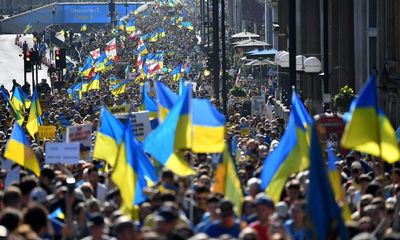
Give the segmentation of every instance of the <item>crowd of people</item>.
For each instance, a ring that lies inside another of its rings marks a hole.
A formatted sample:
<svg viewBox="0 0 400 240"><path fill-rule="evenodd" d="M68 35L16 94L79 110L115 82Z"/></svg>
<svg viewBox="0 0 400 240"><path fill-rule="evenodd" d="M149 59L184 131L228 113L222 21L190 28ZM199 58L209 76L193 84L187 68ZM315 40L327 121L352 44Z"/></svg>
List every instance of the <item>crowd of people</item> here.
<svg viewBox="0 0 400 240"><path fill-rule="evenodd" d="M286 180L280 201L275 201L262 190L260 174L264 161L279 143L286 127L285 120L273 115L273 93L275 86L273 81L265 81L248 76L243 69L241 75L230 79L228 87L239 86L246 91L246 96L239 97L229 94L226 119L226 142L236 163L236 170L243 188L244 198L240 209L235 208L233 200L213 191L215 180L215 154L190 154L190 161L197 174L189 177L180 177L165 168L159 171L159 182L143 190L148 200L139 205L133 218L126 216L120 208L122 204L120 189L116 188L111 179L113 169L106 169L103 159L80 160L76 165L45 164L45 143L51 141L65 141L65 127L88 123L93 125L92 141L94 145L102 106L112 107L127 104L136 112L142 103L140 82L148 81L150 95L156 91L154 81L161 81L177 93L179 85L167 69L173 69L179 64L192 67L184 75L185 80L196 83L193 95L197 98L209 98L217 108L222 109L219 99L212 99L212 81L207 69L207 56L195 31L201 20L192 0L175 6L155 4L149 4L147 10L129 14L128 18L135 18L135 35L121 29L95 28L90 27L75 38L65 39L65 47L72 46L79 55L73 59L79 64L68 66L63 79L53 79L50 87L45 79L38 87L43 124L57 126L56 139L35 139L26 134L31 146L41 165L39 178L25 169L20 169L18 180L7 184L7 176L16 166L2 157L0 204L0 239L145 239L238 239L249 240L308 239L309 222L307 216L307 206L308 170L293 174ZM338 151L336 164L351 216L346 222L348 239L400 239L400 195L400 168L396 165L389 166L381 163L378 159L353 151L344 154ZM67 90L76 84L88 80L81 73L84 64L91 51L98 48L103 50L112 37L117 39L117 56L112 62L112 68L105 69L100 76L100 89L86 92L77 98L71 97ZM164 52L163 63L166 71L160 70L156 76L143 79L138 78L136 50L141 36L161 28L165 29L165 37L160 37L155 41L146 41L147 52ZM12 108L1 98L0 113L0 151L3 155L15 121ZM265 112L252 116L250 100L252 96L264 96L266 100ZM111 94L112 79L125 79L133 76L123 93L118 95ZM18 83L15 81L12 89L0 88L11 98ZM180 26L181 21L192 22L194 30ZM49 66L49 77L53 76L54 66ZM23 90L30 96L30 87L24 86ZM25 111L26 119L29 111Z"/></svg>

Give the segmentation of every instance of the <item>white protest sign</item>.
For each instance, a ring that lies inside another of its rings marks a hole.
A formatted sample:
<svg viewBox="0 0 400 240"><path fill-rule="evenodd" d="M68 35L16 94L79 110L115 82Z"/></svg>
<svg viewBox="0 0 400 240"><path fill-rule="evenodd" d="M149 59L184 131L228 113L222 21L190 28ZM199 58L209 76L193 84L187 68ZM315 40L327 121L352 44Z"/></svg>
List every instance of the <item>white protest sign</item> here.
<svg viewBox="0 0 400 240"><path fill-rule="evenodd" d="M132 112L131 115L132 127L135 135L138 140L143 141L151 131L151 128L149 116L149 112L147 111L143 111L139 112ZM115 116L119 119L127 119L129 114L116 114Z"/></svg>
<svg viewBox="0 0 400 240"><path fill-rule="evenodd" d="M263 96L255 96L251 98L252 102L251 107L252 115L259 115L264 114L265 102L265 97Z"/></svg>
<svg viewBox="0 0 400 240"><path fill-rule="evenodd" d="M78 142L72 143L47 142L45 148L45 162L49 164L54 164L58 163L67 164L76 164L79 162L80 158L80 145Z"/></svg>
<svg viewBox="0 0 400 240"><path fill-rule="evenodd" d="M83 159L89 160L91 147L92 131L92 125L90 124L84 124L86 125L71 126L67 128L66 135L66 141L67 143L76 142L80 143L80 158Z"/></svg>

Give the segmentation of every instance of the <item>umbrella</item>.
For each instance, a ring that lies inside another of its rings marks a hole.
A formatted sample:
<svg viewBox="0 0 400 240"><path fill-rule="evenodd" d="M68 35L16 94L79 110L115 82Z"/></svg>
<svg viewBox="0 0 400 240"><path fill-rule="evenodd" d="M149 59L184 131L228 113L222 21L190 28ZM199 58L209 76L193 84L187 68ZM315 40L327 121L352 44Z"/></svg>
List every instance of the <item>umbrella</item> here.
<svg viewBox="0 0 400 240"><path fill-rule="evenodd" d="M246 40L249 42L245 42L234 46L236 48L255 47L269 47L272 45L270 44L262 41L254 40Z"/></svg>
<svg viewBox="0 0 400 240"><path fill-rule="evenodd" d="M258 34L244 31L245 32L241 32L233 35L230 37L233 38L234 40L234 38L238 39L243 38L258 38L261 36L259 35Z"/></svg>
<svg viewBox="0 0 400 240"><path fill-rule="evenodd" d="M250 62L245 64L247 66L259 66L270 65L274 65L274 63L272 61L268 60L261 60L255 59L257 60L254 60Z"/></svg>
<svg viewBox="0 0 400 240"><path fill-rule="evenodd" d="M276 49L265 49L267 50L258 51L250 53L252 57L253 56L269 55L274 55L278 52L277 51Z"/></svg>

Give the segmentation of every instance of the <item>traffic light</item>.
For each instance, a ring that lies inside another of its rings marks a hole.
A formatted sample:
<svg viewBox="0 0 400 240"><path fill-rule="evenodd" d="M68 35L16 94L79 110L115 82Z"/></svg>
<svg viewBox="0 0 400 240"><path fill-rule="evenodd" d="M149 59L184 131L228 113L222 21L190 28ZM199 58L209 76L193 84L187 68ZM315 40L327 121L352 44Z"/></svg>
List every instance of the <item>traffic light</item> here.
<svg viewBox="0 0 400 240"><path fill-rule="evenodd" d="M32 68L32 57L31 50L30 52L29 50L24 52L24 68L25 72L31 72Z"/></svg>
<svg viewBox="0 0 400 240"><path fill-rule="evenodd" d="M56 68L61 69L62 69L66 67L66 58L65 49L57 49L59 50L55 50L55 60Z"/></svg>

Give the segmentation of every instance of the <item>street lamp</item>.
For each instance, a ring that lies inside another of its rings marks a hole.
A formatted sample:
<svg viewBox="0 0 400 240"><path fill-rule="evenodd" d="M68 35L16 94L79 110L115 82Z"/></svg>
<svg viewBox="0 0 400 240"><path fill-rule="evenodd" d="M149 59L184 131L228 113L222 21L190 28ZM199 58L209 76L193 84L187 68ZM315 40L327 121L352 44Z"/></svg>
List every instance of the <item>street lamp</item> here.
<svg viewBox="0 0 400 240"><path fill-rule="evenodd" d="M56 4L54 4L51 9L52 11L52 25L56 24L55 23L55 18L56 8Z"/></svg>

